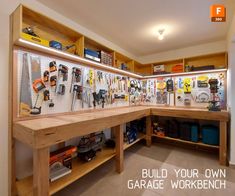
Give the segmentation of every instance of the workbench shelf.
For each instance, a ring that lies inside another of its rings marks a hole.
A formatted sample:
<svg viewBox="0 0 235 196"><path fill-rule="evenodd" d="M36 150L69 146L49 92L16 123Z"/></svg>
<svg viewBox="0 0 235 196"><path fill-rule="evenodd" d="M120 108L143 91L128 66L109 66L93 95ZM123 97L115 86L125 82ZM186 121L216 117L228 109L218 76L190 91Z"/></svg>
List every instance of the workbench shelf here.
<svg viewBox="0 0 235 196"><path fill-rule="evenodd" d="M115 156L115 149L105 148L98 152L95 158L89 162L85 162L78 159L79 158L74 158L72 165L73 166L72 171L71 173L51 183L50 184L50 195L51 195L57 192L88 173L101 165L111 159ZM33 180L32 176L27 177L21 180L17 181L16 186L17 184L17 191L19 195L20 196L30 195L32 194Z"/></svg>
<svg viewBox="0 0 235 196"><path fill-rule="evenodd" d="M115 157L116 153L115 154L115 149L108 148L104 148L99 152L97 152L97 154L95 158L89 162L85 162L78 159L79 158L74 158L73 162L72 163L72 172L69 174L51 183L50 184L50 195L54 194L67 186L80 178L93 170L101 165L114 157ZM19 196L32 195L33 179L32 175L16 182L17 190L17 192ZM139 132L138 137L135 141L130 144L126 143L124 143L123 148L125 150L132 146L141 140L145 139L145 134Z"/></svg>
<svg viewBox="0 0 235 196"><path fill-rule="evenodd" d="M171 141L176 143L180 143L192 145L204 147L208 148L219 149L219 146L215 145L211 145L202 143L201 141L197 142L194 142L190 141L177 138L167 137L169 136L164 136L162 137L155 134L152 134L153 137L155 137L160 140Z"/></svg>
<svg viewBox="0 0 235 196"><path fill-rule="evenodd" d="M138 136L138 138L133 142L129 144L130 143L125 142L123 147L125 151L127 149L138 142L146 138L146 135L142 133L139 133Z"/></svg>

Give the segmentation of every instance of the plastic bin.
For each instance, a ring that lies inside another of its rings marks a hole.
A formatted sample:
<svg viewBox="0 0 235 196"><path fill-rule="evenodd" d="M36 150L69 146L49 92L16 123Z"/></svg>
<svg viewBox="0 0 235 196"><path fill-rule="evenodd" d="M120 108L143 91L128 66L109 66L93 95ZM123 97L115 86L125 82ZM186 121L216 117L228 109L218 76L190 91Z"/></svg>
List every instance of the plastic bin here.
<svg viewBox="0 0 235 196"><path fill-rule="evenodd" d="M206 125L202 127L202 142L206 144L215 145L219 145L219 128L215 126L211 125Z"/></svg>
<svg viewBox="0 0 235 196"><path fill-rule="evenodd" d="M192 124L191 127L191 141L194 142L198 142L199 140L199 125L197 124Z"/></svg>
<svg viewBox="0 0 235 196"><path fill-rule="evenodd" d="M180 128L180 139L191 141L191 123L185 122L183 123L181 123Z"/></svg>

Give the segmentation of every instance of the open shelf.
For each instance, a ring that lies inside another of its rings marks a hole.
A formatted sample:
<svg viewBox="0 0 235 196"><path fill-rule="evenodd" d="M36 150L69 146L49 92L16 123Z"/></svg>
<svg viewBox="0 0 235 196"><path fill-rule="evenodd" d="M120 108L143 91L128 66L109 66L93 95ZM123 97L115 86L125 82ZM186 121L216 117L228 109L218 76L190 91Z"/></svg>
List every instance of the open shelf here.
<svg viewBox="0 0 235 196"><path fill-rule="evenodd" d="M101 152L97 152L97 155L92 161L88 162L84 162L79 160L80 159L74 158L72 166L73 166L72 171L71 173L51 183L50 184L50 195L51 195L57 192L70 184L88 173L94 169L101 165L115 156L115 151L114 149L104 148ZM24 179L17 181L16 183L18 194L19 196L32 195L33 188L33 177L31 176Z"/></svg>
<svg viewBox="0 0 235 196"><path fill-rule="evenodd" d="M203 66L214 65L214 69L207 69L203 70L204 72L209 71L213 72L214 71L221 69L227 69L228 65L227 58L228 60L227 53L228 52L219 52L221 53L205 54L205 55L189 57L177 59L167 60L168 61L153 62L149 64L136 64L135 67L135 71L136 73L140 73L146 75L152 75L153 73L153 69L154 65L164 65L164 72L166 72L166 74L160 74L160 73L153 76L151 77L159 77L167 75L171 76L172 75L176 74L177 75L181 75L186 74L189 72L185 72L185 66L193 67L195 68ZM172 68L176 65L182 65L183 67L183 72L173 72ZM190 73L194 74L196 71L197 73L196 69L195 69L188 73Z"/></svg>
<svg viewBox="0 0 235 196"><path fill-rule="evenodd" d="M163 62L153 63L153 67L156 65L164 65L165 72L169 73L173 73L172 68L177 65L182 65L184 68L183 63L183 59L175 59L177 60L172 60ZM152 74L154 74L153 71Z"/></svg>
<svg viewBox="0 0 235 196"><path fill-rule="evenodd" d="M218 149L219 149L219 146L215 145L213 145L205 144L199 141L200 142L194 142L180 139L176 138L169 137L167 136L162 137L155 135L157 134L153 134L151 135L159 139L171 141L183 143L188 144L200 146L209 148Z"/></svg>
<svg viewBox="0 0 235 196"><path fill-rule="evenodd" d="M223 52L222 53L218 53L205 55L201 55L201 56L185 58L184 60L184 64L196 67L208 65L214 65L215 67L215 69L227 68L227 53Z"/></svg>
<svg viewBox="0 0 235 196"><path fill-rule="evenodd" d="M84 162L76 158L73 161L72 167L73 166L71 174L69 174L51 183L50 184L50 195L51 195L57 192L80 178L107 161L111 159L115 156L115 149L105 148L103 148L101 152L97 152L96 156L92 161L88 162ZM32 190L33 184L33 178L34 177L30 176L16 182L17 190L17 192L19 196L32 195L33 189ZM139 132L138 136L137 140L136 140L130 144L124 142L124 147L123 145L124 150L130 147L138 142L143 139L145 139L145 134Z"/></svg>
<svg viewBox="0 0 235 196"><path fill-rule="evenodd" d="M106 64L110 65L108 66L119 67L124 62L127 66L129 71L134 72L134 60L100 43L72 29L71 28L52 19L47 16L33 10L23 5L19 5L18 7L11 16L12 20L12 25L13 31L12 40L13 44L29 49L33 49L40 52L44 52L48 54L53 54L48 52L48 50L42 50L42 48L33 48L28 45L23 44L18 40L22 39L26 40L30 42L47 48L52 49L49 45L49 41L56 41L62 44L64 50L69 54L83 58L84 58L84 49L87 48L97 51L103 51L102 56L103 62L110 62ZM22 30L29 27L33 27L34 32L38 37L23 33ZM66 49L66 46L73 46L72 48ZM66 58L70 61L72 59ZM107 56L110 58L107 60ZM63 58L66 57L62 55Z"/></svg>
<svg viewBox="0 0 235 196"><path fill-rule="evenodd" d="M227 72L227 71L226 67L225 69L220 69L206 70L198 71L184 72L180 73L164 74L154 75L144 76L144 79L155 78L167 77L182 76L190 75L203 74L215 73L222 72Z"/></svg>
<svg viewBox="0 0 235 196"><path fill-rule="evenodd" d="M134 72L134 60L131 59L121 54L122 53L115 52L115 58L114 67L121 69L121 64L125 64L127 66L127 70L133 72Z"/></svg>
<svg viewBox="0 0 235 196"><path fill-rule="evenodd" d="M139 73L140 74L149 76L152 75L153 65L151 64L145 64L135 63L135 73Z"/></svg>
<svg viewBox="0 0 235 196"><path fill-rule="evenodd" d="M141 133L140 134L139 132L138 137L134 142L130 143L130 144L126 142L126 144L125 142L123 147L125 151L127 149L138 142L143 139L145 139L145 134Z"/></svg>

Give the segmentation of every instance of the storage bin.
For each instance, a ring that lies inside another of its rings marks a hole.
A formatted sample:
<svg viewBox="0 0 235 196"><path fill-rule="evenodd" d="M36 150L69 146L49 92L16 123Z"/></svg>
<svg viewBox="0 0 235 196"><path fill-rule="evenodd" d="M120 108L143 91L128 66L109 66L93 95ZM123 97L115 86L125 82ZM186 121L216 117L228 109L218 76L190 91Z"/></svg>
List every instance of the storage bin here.
<svg viewBox="0 0 235 196"><path fill-rule="evenodd" d="M191 124L191 141L194 142L198 142L199 138L199 125L197 124Z"/></svg>
<svg viewBox="0 0 235 196"><path fill-rule="evenodd" d="M170 137L177 138L179 138L179 122L175 120L168 120L167 123L166 130L167 128L166 133L166 135Z"/></svg>
<svg viewBox="0 0 235 196"><path fill-rule="evenodd" d="M206 125L202 127L202 142L206 144L215 145L219 145L219 128L215 126L210 125Z"/></svg>
<svg viewBox="0 0 235 196"><path fill-rule="evenodd" d="M180 139L186 140L190 141L191 139L191 123L185 122L183 123L181 123L180 128Z"/></svg>

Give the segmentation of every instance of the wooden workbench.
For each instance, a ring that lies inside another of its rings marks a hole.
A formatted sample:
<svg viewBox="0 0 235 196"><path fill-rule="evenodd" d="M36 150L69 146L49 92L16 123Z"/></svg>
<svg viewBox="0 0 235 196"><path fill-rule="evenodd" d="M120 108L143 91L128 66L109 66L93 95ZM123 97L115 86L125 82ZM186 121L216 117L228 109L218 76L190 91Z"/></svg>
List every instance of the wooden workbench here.
<svg viewBox="0 0 235 196"><path fill-rule="evenodd" d="M59 115L50 117L19 121L13 123L13 137L28 145L33 148L33 178L29 178L19 183L20 190L31 186L34 188L30 190L18 191L24 194L34 193L32 195L42 196L52 194L56 192L88 172L106 161L115 156L116 158L116 168L117 172L122 172L123 168L123 151L126 147L123 143L123 124L139 118L146 117L146 136L141 136L141 138L145 138L149 147L151 144L152 138L151 115L198 119L211 120L220 122L220 163L224 165L226 164L227 152L227 123L229 119L229 115L227 111L219 112L212 112L202 109L188 109L167 107L145 106L132 106L134 107L116 108L113 110L108 109L106 110L72 114L66 115ZM50 146L63 142L72 138L88 134L106 128L114 128L116 139L116 152L108 150L103 152L103 160L98 159L86 164L95 164L91 167L87 168L89 165L81 166L81 171L85 166L86 172L79 171L80 165L75 166L75 170L66 181L66 177L62 178L54 183L49 184L49 150Z"/></svg>

